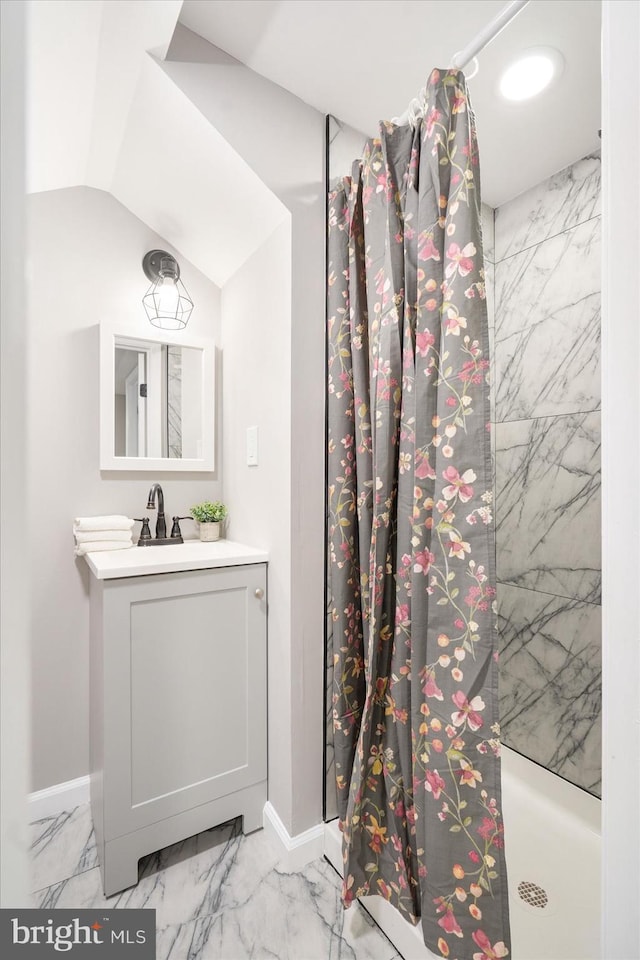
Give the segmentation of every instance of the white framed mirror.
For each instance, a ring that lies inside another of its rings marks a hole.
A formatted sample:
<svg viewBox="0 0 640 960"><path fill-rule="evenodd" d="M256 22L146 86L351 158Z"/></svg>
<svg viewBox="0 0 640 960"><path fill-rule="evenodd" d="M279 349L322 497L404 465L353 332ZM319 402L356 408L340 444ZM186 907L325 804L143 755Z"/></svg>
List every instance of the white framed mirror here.
<svg viewBox="0 0 640 960"><path fill-rule="evenodd" d="M177 471L214 471L215 397L215 345L212 338L196 338L184 333L163 332L158 336L133 336L117 326L100 324L100 470Z"/></svg>

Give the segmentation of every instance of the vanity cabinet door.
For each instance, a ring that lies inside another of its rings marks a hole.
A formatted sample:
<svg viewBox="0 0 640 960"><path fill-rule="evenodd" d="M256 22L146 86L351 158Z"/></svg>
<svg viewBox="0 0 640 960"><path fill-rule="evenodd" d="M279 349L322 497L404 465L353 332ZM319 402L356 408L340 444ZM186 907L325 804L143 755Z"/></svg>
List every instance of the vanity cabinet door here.
<svg viewBox="0 0 640 960"><path fill-rule="evenodd" d="M253 565L108 581L104 587L104 789L105 839L113 838L266 780L266 565Z"/></svg>

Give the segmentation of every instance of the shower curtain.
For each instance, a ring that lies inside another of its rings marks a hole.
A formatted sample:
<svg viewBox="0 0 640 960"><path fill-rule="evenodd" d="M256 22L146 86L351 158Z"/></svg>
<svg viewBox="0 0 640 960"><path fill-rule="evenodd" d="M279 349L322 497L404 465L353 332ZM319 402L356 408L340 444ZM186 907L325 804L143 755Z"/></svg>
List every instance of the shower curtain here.
<svg viewBox="0 0 640 960"><path fill-rule="evenodd" d="M438 955L459 960L492 960L509 955L509 925L500 795L494 552L487 328L480 212L479 168L475 126L463 73L434 70L428 83L425 116L415 127L381 123L379 139L368 140L362 159L329 195L328 332L328 516L333 728L337 796L344 851L344 905L363 895L382 895L422 928L426 945Z"/></svg>

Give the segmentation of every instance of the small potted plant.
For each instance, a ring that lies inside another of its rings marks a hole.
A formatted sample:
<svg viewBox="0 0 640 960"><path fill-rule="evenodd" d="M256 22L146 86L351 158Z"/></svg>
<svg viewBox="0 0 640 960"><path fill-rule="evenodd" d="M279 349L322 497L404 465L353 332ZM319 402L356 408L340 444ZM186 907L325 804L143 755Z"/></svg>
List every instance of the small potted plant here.
<svg viewBox="0 0 640 960"><path fill-rule="evenodd" d="M190 511L191 515L199 524L200 541L217 541L220 537L220 527L221 523L227 516L227 507L220 501L205 501L192 507Z"/></svg>

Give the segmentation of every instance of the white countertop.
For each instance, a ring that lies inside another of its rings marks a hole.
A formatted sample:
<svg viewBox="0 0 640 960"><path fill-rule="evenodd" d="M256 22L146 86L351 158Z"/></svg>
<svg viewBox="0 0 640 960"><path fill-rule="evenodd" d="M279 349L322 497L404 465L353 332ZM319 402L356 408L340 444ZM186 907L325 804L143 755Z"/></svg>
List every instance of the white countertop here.
<svg viewBox="0 0 640 960"><path fill-rule="evenodd" d="M268 551L227 540L222 539L214 542L202 542L198 540L187 540L182 544L132 548L86 553L85 560L96 578L102 580L187 571L268 562Z"/></svg>

